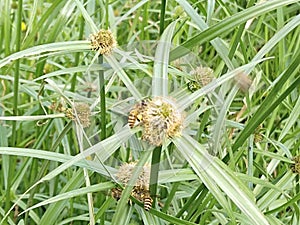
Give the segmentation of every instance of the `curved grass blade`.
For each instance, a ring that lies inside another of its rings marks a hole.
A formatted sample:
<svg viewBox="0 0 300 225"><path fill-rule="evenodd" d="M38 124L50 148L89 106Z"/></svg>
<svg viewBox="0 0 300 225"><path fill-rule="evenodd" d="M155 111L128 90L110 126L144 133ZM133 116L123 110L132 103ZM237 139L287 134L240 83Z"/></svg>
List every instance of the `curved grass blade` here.
<svg viewBox="0 0 300 225"><path fill-rule="evenodd" d="M249 136L263 120L271 114L276 107L280 105L286 96L287 96L299 85L300 81L300 76L289 86L285 92L278 97L277 96L280 91L289 77L292 77L297 71L300 65L299 63L300 59L300 51L298 51L296 56L293 59L293 60L287 69L284 71L279 80L274 86L269 94L264 100L261 105L250 119L242 132L240 133L232 147L233 151L237 150L238 146L239 148Z"/></svg>
<svg viewBox="0 0 300 225"><path fill-rule="evenodd" d="M248 218L251 224L264 225L262 224L268 225L269 223L265 217L254 202L254 196L249 190L232 172L224 163L217 158L211 156L207 152L200 144L190 137L185 134L180 138L174 139L174 142L178 149L192 167L201 180L202 180L214 195L220 191L217 189L212 191L213 186L210 184L217 184L220 189L227 194L230 198L241 210ZM228 203L220 202L220 204L228 210L230 210ZM219 201L219 196L215 196L216 197Z"/></svg>
<svg viewBox="0 0 300 225"><path fill-rule="evenodd" d="M250 19L262 15L280 7L294 3L298 2L298 0L288 0L284 1L280 0L275 0L273 1L268 1L254 6L244 10L212 26L195 36L191 38L185 42L179 47L175 48L170 54L170 60L172 61L185 55L190 52L187 50L192 49L196 45L198 46L215 38L219 36L224 35L231 31L231 29L239 25L244 23ZM178 0L179 4L183 0ZM182 47L186 48L185 52Z"/></svg>
<svg viewBox="0 0 300 225"><path fill-rule="evenodd" d="M169 55L171 47L171 42L175 28L176 24L176 21L174 21L166 28L161 37L160 40L156 49L154 63L152 82L152 95L155 96L167 96L168 94L168 75Z"/></svg>

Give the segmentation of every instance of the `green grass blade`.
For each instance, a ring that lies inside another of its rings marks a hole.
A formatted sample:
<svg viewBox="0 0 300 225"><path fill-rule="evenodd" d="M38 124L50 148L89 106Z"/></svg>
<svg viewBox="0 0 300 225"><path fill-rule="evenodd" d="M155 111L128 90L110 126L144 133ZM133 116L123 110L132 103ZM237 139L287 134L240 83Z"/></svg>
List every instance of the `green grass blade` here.
<svg viewBox="0 0 300 225"><path fill-rule="evenodd" d="M170 24L165 30L161 37L157 47L156 49L154 63L152 82L152 95L155 96L167 96L168 94L168 69L169 55L171 47L171 42L175 28L176 24L176 21Z"/></svg>
<svg viewBox="0 0 300 225"><path fill-rule="evenodd" d="M20 59L24 57L29 57L36 56L41 54L45 54L51 52L64 51L66 52L72 50L78 50L76 51L90 49L89 42L90 41L71 41L67 42L60 42L41 45L32 47L12 54L8 56L1 60L0 61L0 68L6 65L15 60Z"/></svg>
<svg viewBox="0 0 300 225"><path fill-rule="evenodd" d="M191 38L185 42L179 47L174 49L170 54L170 60L172 61L183 56L189 52L187 51L182 51L182 47L188 49L192 49L195 45L200 45L213 39L219 36L224 35L231 31L235 27L243 23L244 23L250 19L254 18L269 12L277 8L294 3L298 2L298 0L288 0L284 1L280 0L275 0L270 2L268 1L249 8L239 13L237 13L230 17L225 19L218 23L205 30L199 34Z"/></svg>
<svg viewBox="0 0 300 225"><path fill-rule="evenodd" d="M300 81L300 77L298 77L296 81L278 98L277 97L279 91L281 90L288 78L295 74L300 65L299 66L300 55L300 51L298 51L296 56L293 59L293 60L287 69L283 73L280 77L281 77L278 81L274 86L272 90L262 103L261 105L254 115L251 117L243 131L240 133L232 147L233 150L235 150L242 145L247 138L266 117L269 116L272 111L280 104L282 100L296 88Z"/></svg>
<svg viewBox="0 0 300 225"><path fill-rule="evenodd" d="M45 205L54 203L60 201L65 200L76 197L77 196L86 195L86 194L95 192L104 191L112 188L115 186L114 184L110 182L105 182L107 183L102 183L89 186L90 187L85 187L69 191L62 193L50 198L35 205L27 209L20 214L21 215L26 212Z"/></svg>
<svg viewBox="0 0 300 225"><path fill-rule="evenodd" d="M236 177L227 166L223 164L220 160L209 155L203 147L193 139L186 135L181 138L174 139L174 142L178 149L189 163L199 177L204 182L216 183L231 199L241 210L248 218L251 223L259 225L265 224L269 224L267 220L258 208L254 201L254 196L250 192L248 188L239 180ZM220 190L210 190L215 194ZM229 210L228 206L222 205L224 207ZM206 185L210 188L214 186Z"/></svg>

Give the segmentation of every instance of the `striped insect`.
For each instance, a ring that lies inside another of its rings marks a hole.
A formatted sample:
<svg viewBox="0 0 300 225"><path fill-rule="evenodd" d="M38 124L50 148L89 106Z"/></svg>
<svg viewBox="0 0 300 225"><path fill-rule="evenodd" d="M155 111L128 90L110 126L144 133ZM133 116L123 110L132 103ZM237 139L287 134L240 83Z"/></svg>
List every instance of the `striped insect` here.
<svg viewBox="0 0 300 225"><path fill-rule="evenodd" d="M137 125L141 122L142 122L143 116L143 112L147 106L148 102L147 100L142 100L142 101L134 105L133 109L129 112L128 121L129 127L132 128Z"/></svg>
<svg viewBox="0 0 300 225"><path fill-rule="evenodd" d="M148 211L152 208L152 204L153 200L150 196L149 192L147 192L144 194L143 195L144 208L147 212Z"/></svg>

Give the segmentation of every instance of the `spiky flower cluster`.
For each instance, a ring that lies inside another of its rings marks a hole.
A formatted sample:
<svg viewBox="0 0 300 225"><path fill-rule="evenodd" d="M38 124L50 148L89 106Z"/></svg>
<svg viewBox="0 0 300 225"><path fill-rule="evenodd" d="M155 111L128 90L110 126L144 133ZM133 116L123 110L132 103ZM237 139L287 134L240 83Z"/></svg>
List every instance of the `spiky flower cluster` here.
<svg viewBox="0 0 300 225"><path fill-rule="evenodd" d="M206 67L200 66L198 67L197 67L189 73L192 75L192 76L194 80L189 82L188 85L188 89L192 92L193 92L204 86L208 84L212 81L214 76L213 73L214 72L210 67Z"/></svg>
<svg viewBox="0 0 300 225"><path fill-rule="evenodd" d="M111 53L112 50L115 46L116 48L116 41L111 31L109 30L100 29L98 33L92 34L90 35L91 45L92 50L99 51L100 54L107 54Z"/></svg>
<svg viewBox="0 0 300 225"><path fill-rule="evenodd" d="M145 206L149 207L149 201L152 202L152 200L150 196L149 188L150 174L150 168L148 165L144 165L142 170L131 192L131 195L135 198L144 203L146 210L150 210ZM126 186L131 178L133 174L134 169L137 163L138 162L133 162L129 163L125 163L121 165L116 175L117 178L119 182ZM112 191L112 195L115 199L119 200L121 197L122 193L122 189L118 188L113 188Z"/></svg>
<svg viewBox="0 0 300 225"><path fill-rule="evenodd" d="M90 119L91 113L89 105L85 103L75 103L72 109L71 108L67 108L65 111L66 117L67 117L72 120L76 121L76 119L77 117L79 121L84 128L90 126Z"/></svg>
<svg viewBox="0 0 300 225"><path fill-rule="evenodd" d="M155 146L161 146L166 139L181 135L182 130L183 126L183 117L182 112L178 110L178 108L175 103L171 99L162 97L155 97L149 101L147 105L144 109L142 113L142 125L144 129L143 131L142 138L144 140Z"/></svg>
<svg viewBox="0 0 300 225"><path fill-rule="evenodd" d="M197 67L193 70L192 69L191 74L195 79L201 86L204 86L211 82L214 76L213 74L214 72L210 67L206 67L201 66Z"/></svg>
<svg viewBox="0 0 300 225"><path fill-rule="evenodd" d="M125 163L122 165L120 167L116 175L117 179L124 185L126 185L129 181L131 179L132 175L137 163L136 162L132 162L130 163ZM148 165L144 165L142 170L134 186L137 187L139 187L143 189L148 189L149 185L150 175L150 168Z"/></svg>
<svg viewBox="0 0 300 225"><path fill-rule="evenodd" d="M51 110L59 112L64 113L66 117L72 120L76 121L76 118L78 118L78 120L84 128L90 126L90 119L91 113L89 105L85 103L75 103L72 108L68 108L61 103L62 102L56 103L58 102L53 102L49 107Z"/></svg>
<svg viewBox="0 0 300 225"><path fill-rule="evenodd" d="M293 158L294 163L291 167L292 172L295 173L300 174L300 155L297 156Z"/></svg>

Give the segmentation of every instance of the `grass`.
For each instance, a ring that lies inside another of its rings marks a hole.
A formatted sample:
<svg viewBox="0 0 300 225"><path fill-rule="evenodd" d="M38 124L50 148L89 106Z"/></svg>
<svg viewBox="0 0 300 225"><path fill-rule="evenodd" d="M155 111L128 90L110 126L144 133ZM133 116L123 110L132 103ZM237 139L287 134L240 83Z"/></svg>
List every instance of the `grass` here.
<svg viewBox="0 0 300 225"><path fill-rule="evenodd" d="M300 2L296 0L250 1L137 1L21 1L1 1L0 35L0 224L210 224L300 224L299 194L299 162L296 158L299 154L299 67L300 55L299 46ZM185 114L183 134L164 141L162 146L153 146L142 140L143 130L140 126L130 130L127 124L127 118L132 106L146 97L167 96L176 101L176 107ZM143 165L151 165L149 192L153 200L152 208L148 211L144 210L143 203L131 195ZM91 49L89 37L100 30L110 28L118 43L111 53L102 55ZM193 90L188 88L191 82L200 82L193 72L199 66L213 68L213 78L210 83L199 85ZM122 163L138 161L127 186L118 182L117 171ZM81 117L90 114L78 110L74 111L75 103L86 103L91 110L90 123L85 124ZM123 189L120 201L115 200L110 194L115 186ZM130 197L132 204L127 204Z"/></svg>

